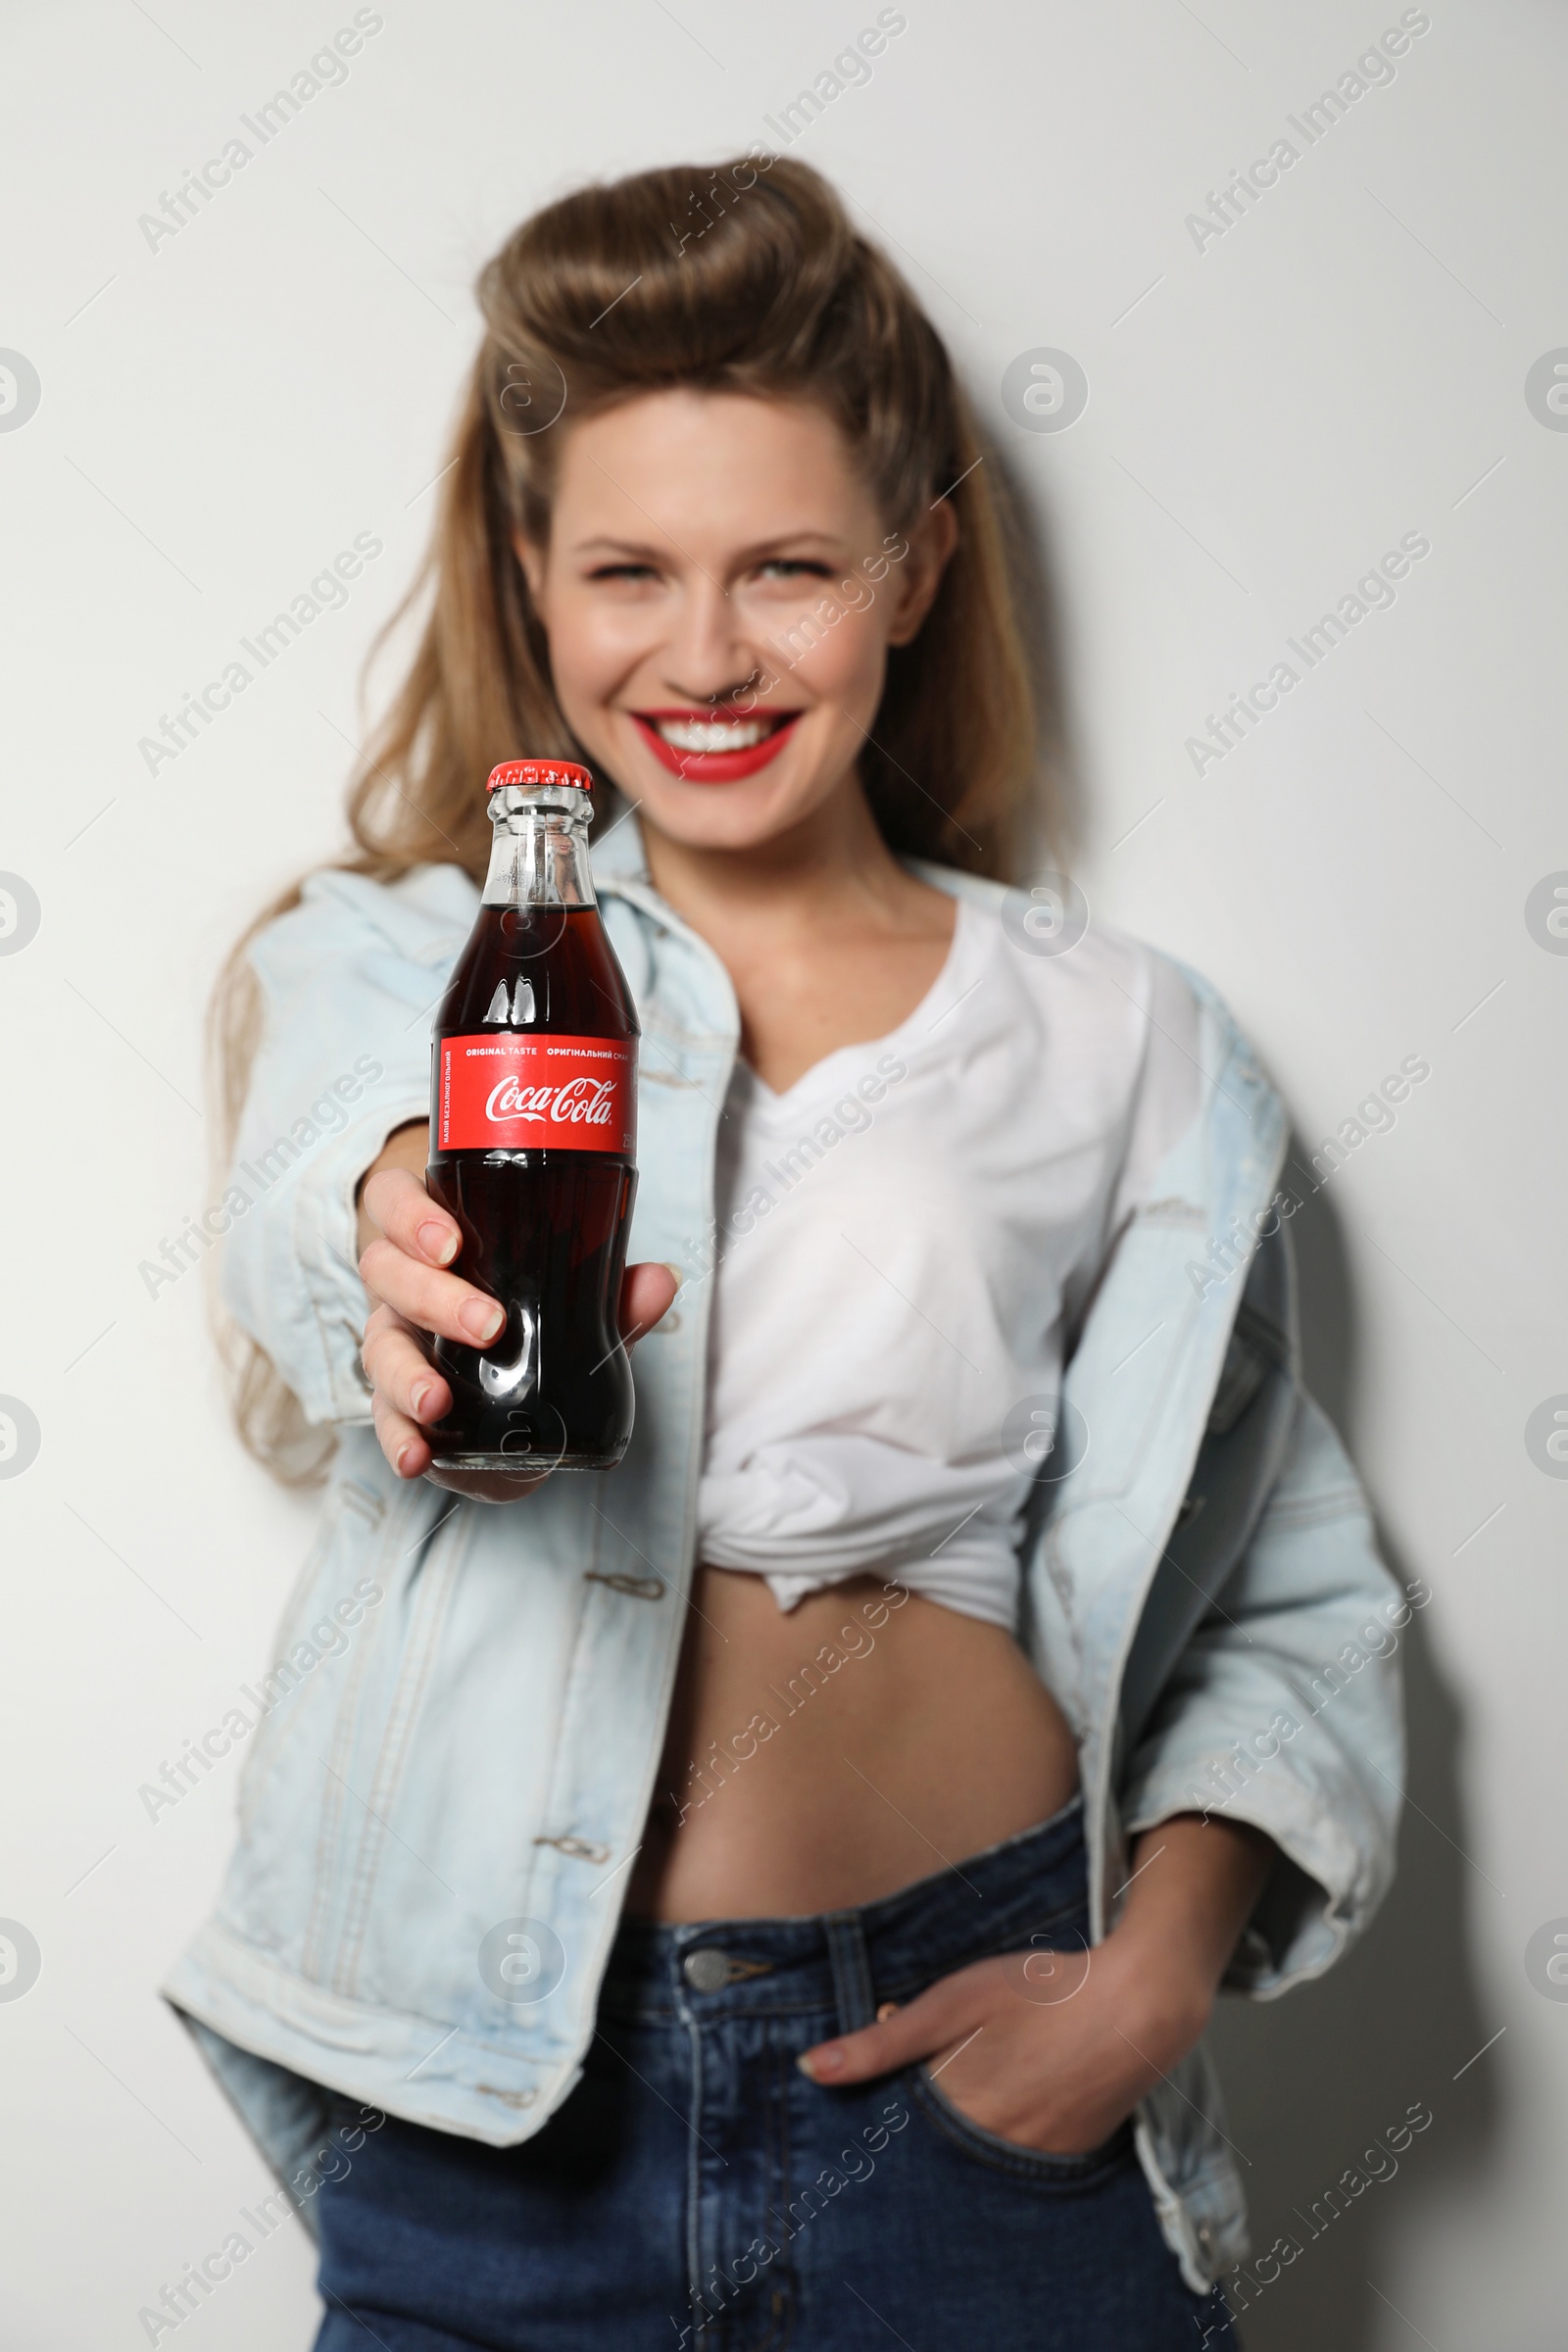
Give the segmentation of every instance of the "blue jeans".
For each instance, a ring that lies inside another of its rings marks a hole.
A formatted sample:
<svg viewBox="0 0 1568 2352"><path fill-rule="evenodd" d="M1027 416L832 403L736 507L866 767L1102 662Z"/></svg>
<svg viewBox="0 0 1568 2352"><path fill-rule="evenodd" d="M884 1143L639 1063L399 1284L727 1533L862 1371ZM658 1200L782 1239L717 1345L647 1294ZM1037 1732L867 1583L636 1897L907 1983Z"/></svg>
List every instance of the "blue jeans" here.
<svg viewBox="0 0 1568 2352"><path fill-rule="evenodd" d="M1196 2352L1206 2325L1224 2323L1223 2300L1190 2292L1160 2232L1127 2124L1090 2154L1054 2156L1005 2141L968 2121L919 2067L851 2089L814 2086L794 2065L800 2052L979 1957L1029 1946L1078 1949L1088 1942L1081 1798L1046 1823L871 1905L822 1916L679 1925L625 1921L612 1952L583 2080L538 2135L503 2150L391 2119L319 2192L320 2286L327 2309L316 2352L888 2352L899 2343L926 2352L978 2343L1005 2352Z"/></svg>

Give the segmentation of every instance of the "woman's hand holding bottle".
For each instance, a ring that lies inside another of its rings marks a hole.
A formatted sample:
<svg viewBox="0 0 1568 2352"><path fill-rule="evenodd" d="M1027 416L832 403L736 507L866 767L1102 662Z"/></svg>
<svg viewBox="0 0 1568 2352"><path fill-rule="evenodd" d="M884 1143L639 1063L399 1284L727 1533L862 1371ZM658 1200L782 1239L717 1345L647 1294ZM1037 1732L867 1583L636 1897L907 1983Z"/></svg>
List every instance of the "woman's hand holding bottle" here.
<svg viewBox="0 0 1568 2352"><path fill-rule="evenodd" d="M426 1430L451 1408L449 1385L433 1367L416 1334L433 1333L468 1346L485 1346L506 1320L498 1301L449 1270L463 1240L457 1221L431 1200L421 1179L428 1132L422 1121L398 1129L373 1164L360 1190L360 1271L372 1300L361 1357L373 1388L372 1416L382 1450L401 1479L422 1477L473 1499L504 1504L533 1490L548 1472L513 1475L433 1471ZM661 1320L676 1295L677 1277L667 1265L653 1262L627 1267L620 1298L619 1324L627 1346Z"/></svg>

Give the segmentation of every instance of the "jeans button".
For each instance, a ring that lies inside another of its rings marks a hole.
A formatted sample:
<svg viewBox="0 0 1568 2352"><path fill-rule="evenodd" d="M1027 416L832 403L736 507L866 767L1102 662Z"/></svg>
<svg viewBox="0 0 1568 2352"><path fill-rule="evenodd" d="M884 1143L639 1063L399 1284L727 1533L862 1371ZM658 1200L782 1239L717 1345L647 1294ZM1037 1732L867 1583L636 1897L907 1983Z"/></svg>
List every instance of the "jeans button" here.
<svg viewBox="0 0 1568 2352"><path fill-rule="evenodd" d="M725 1953L714 1947L705 1947L687 1953L682 1962L682 1974L688 1985L698 1992L713 1992L725 1986L729 1974L729 1963Z"/></svg>

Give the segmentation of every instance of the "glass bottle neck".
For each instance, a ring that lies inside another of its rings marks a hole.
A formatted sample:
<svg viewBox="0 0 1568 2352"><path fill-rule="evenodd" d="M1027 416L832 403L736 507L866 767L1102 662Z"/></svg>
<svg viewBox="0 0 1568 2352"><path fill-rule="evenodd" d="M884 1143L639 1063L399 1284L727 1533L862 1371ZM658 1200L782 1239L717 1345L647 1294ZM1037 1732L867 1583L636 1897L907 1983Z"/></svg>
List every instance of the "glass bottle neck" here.
<svg viewBox="0 0 1568 2352"><path fill-rule="evenodd" d="M560 800L540 801L514 788L504 788L492 797L490 811L494 832L489 867L482 895L484 905L588 906L596 905L586 835L586 808L579 813L564 806Z"/></svg>

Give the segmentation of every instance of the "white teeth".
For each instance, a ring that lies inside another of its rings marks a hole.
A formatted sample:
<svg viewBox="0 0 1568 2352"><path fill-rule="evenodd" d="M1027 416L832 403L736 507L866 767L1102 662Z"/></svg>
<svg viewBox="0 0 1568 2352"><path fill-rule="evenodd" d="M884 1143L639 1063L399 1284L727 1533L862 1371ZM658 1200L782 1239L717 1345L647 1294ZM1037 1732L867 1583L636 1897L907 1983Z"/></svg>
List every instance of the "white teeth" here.
<svg viewBox="0 0 1568 2352"><path fill-rule="evenodd" d="M696 754L743 751L761 743L772 730L770 726L757 721L689 721L661 718L655 721L660 736L672 748Z"/></svg>

